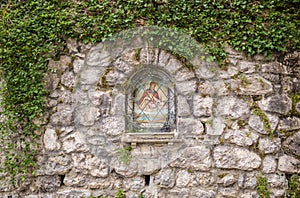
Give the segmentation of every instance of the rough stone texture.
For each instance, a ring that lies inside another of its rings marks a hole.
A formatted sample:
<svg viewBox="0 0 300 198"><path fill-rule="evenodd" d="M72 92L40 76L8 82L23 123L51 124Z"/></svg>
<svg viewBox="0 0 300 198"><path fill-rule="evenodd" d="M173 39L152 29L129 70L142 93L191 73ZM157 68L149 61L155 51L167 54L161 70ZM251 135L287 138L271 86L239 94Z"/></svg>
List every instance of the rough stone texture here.
<svg viewBox="0 0 300 198"><path fill-rule="evenodd" d="M172 168L173 167L181 167L190 170L195 170L208 171L212 165L213 160L212 160L211 156L211 152L210 149L204 146L194 146L196 147L191 147L186 149L183 155L170 164Z"/></svg>
<svg viewBox="0 0 300 198"><path fill-rule="evenodd" d="M241 130L228 130L228 132L224 134L224 139L230 141L228 142L233 143L240 146L250 146L256 143L259 136L254 132L253 132L248 129L243 129Z"/></svg>
<svg viewBox="0 0 300 198"><path fill-rule="evenodd" d="M268 97L264 97L259 104L259 107L263 110L265 111L278 113L282 114L286 114L291 110L292 106L292 102L290 98L286 95L273 95L275 96Z"/></svg>
<svg viewBox="0 0 300 198"><path fill-rule="evenodd" d="M232 185L237 182L237 176L233 174L226 174L225 176L219 179L217 183L223 185L221 186L227 187Z"/></svg>
<svg viewBox="0 0 300 198"><path fill-rule="evenodd" d="M280 138L273 138L271 141L271 139L267 137L265 138L261 138L260 137L258 146L259 150L265 154L267 154L274 153L279 151L281 146L281 142Z"/></svg>
<svg viewBox="0 0 300 198"><path fill-rule="evenodd" d="M274 156L268 155L264 157L262 165L263 167L262 172L265 173L274 173L276 171L277 165L276 158Z"/></svg>
<svg viewBox="0 0 300 198"><path fill-rule="evenodd" d="M252 114L249 119L248 123L250 127L260 134L269 135L270 132L265 129L264 123L261 118L253 113ZM277 128L279 123L279 119L278 116L272 114L266 113L265 114L268 118L270 126L273 131Z"/></svg>
<svg viewBox="0 0 300 198"><path fill-rule="evenodd" d="M286 153L294 155L298 157L300 157L300 132L298 132L292 136L287 138L287 139L283 144L283 148L285 152Z"/></svg>
<svg viewBox="0 0 300 198"><path fill-rule="evenodd" d="M280 157L279 158L278 165L278 169L283 172L288 173L300 173L300 160L297 159L291 156L285 155Z"/></svg>
<svg viewBox="0 0 300 198"><path fill-rule="evenodd" d="M237 119L246 115L249 114L249 105L244 101L236 97L228 96L230 97L224 97L220 99L219 99L216 111L217 111L217 115L226 116L228 116L233 119Z"/></svg>
<svg viewBox="0 0 300 198"><path fill-rule="evenodd" d="M278 128L279 130L290 131L300 129L300 118L296 117L287 117L289 118L284 118L281 120L280 121Z"/></svg>
<svg viewBox="0 0 300 198"><path fill-rule="evenodd" d="M51 150L49 151L55 150L60 148L60 143L57 141L58 139L56 131L53 129L47 128L44 134L44 146L46 150Z"/></svg>
<svg viewBox="0 0 300 198"><path fill-rule="evenodd" d="M260 166L261 162L261 160L259 156L255 153L251 152L246 149L236 147L228 146L218 146L214 149L213 156L215 160L215 163L218 168L231 169L235 169L248 170L248 171L256 169Z"/></svg>
<svg viewBox="0 0 300 198"><path fill-rule="evenodd" d="M194 110L194 115L197 116L210 116L212 113L213 102L213 98L209 97L206 97L204 98L197 95L198 96L194 96L193 104Z"/></svg>
<svg viewBox="0 0 300 198"><path fill-rule="evenodd" d="M287 190L287 174L300 174L299 147L300 103L292 100L293 95L300 92L299 69L299 54L293 55L292 64L284 58L280 63L274 59L267 60L261 56L247 58L227 46L228 57L226 66L220 67L216 64L207 62L199 57L189 61L194 65L192 70L187 69L184 64L169 52L147 46L140 37L127 43L87 45L68 38L67 45L70 53L60 57L59 61L50 60L48 65L49 73L45 74L44 85L49 92L46 101L45 121L36 123L41 124L42 144L37 160L37 175L28 186L19 196L24 197L115 197L119 189L123 190L127 197L138 198L142 193L144 197L202 197L213 198L236 197L258 197L256 190L258 176L264 175L268 180L271 197L285 197ZM163 76L171 80L167 86L175 87L176 99L176 126L170 131L151 133L127 133L131 119L135 115L128 115L128 107L131 91L137 88L133 83L136 74L142 74L140 80L152 80ZM18 196L4 174L0 174L0 197ZM274 138L270 139L270 131L266 130L265 121L253 111L258 106L268 118ZM1 157L0 169L3 169L4 157ZM147 67L152 67L145 73L139 73ZM0 114L1 123L5 118Z"/></svg>

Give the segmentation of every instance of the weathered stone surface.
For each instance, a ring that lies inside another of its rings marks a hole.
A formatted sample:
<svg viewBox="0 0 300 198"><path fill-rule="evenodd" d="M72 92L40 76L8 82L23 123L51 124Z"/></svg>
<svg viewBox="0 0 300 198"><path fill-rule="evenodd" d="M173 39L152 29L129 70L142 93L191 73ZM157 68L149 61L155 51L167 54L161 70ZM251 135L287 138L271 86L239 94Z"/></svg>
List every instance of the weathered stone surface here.
<svg viewBox="0 0 300 198"><path fill-rule="evenodd" d="M288 137L286 140L286 142L285 140L283 144L283 148L285 152L285 153L292 154L296 156L300 157L300 132L298 132L292 136Z"/></svg>
<svg viewBox="0 0 300 198"><path fill-rule="evenodd" d="M38 190L38 191L43 193L48 192L56 192L54 191L58 190L61 185L61 180L60 176L56 175L52 176L42 176L38 177L34 183L34 185Z"/></svg>
<svg viewBox="0 0 300 198"><path fill-rule="evenodd" d="M179 118L178 121L178 131L182 134L188 134L199 135L203 134L204 130L203 124L200 121L189 118Z"/></svg>
<svg viewBox="0 0 300 198"><path fill-rule="evenodd" d="M201 79L210 79L216 77L218 73L219 68L213 63L209 63L204 61L199 64L201 65L195 65L195 72L197 77Z"/></svg>
<svg viewBox="0 0 300 198"><path fill-rule="evenodd" d="M75 84L75 76L73 72L65 72L61 77L61 84L68 88L73 88Z"/></svg>
<svg viewBox="0 0 300 198"><path fill-rule="evenodd" d="M154 183L158 185L163 188L172 188L175 184L175 178L176 180L175 175L176 177L174 170L170 169L165 169L163 170L156 175L154 179Z"/></svg>
<svg viewBox="0 0 300 198"><path fill-rule="evenodd" d="M55 129L47 128L44 134L43 140L44 142L44 146L46 150L48 150L52 151L60 148L60 143L58 141L58 137L56 132Z"/></svg>
<svg viewBox="0 0 300 198"><path fill-rule="evenodd" d="M278 62L272 62L270 63L262 64L262 72L266 73L283 74L288 74L287 67Z"/></svg>
<svg viewBox="0 0 300 198"><path fill-rule="evenodd" d="M93 178L89 180L88 184L87 184L90 189L101 189L102 192L103 190L104 189L109 189L111 185L111 181L107 180L108 179L98 178Z"/></svg>
<svg viewBox="0 0 300 198"><path fill-rule="evenodd" d="M217 194L221 196L219 197L226 197L233 198L238 197L238 189L233 187L228 187L226 188L219 188L219 193ZM217 198L219 198L218 196Z"/></svg>
<svg viewBox="0 0 300 198"><path fill-rule="evenodd" d="M243 148L234 147L230 146L217 146L214 150L213 154L215 163L218 168L231 169L252 170L256 169L260 166L261 162L261 160L259 156L255 153Z"/></svg>
<svg viewBox="0 0 300 198"><path fill-rule="evenodd" d="M39 157L38 160L39 169L37 171L37 175L63 175L67 173L73 166L72 161L70 156L64 155L59 155L57 156L53 156L49 157L47 156Z"/></svg>
<svg viewBox="0 0 300 198"><path fill-rule="evenodd" d="M191 79L195 78L195 75L192 70L191 70L187 68L183 68L177 72L175 76L176 81L178 82L187 81Z"/></svg>
<svg viewBox="0 0 300 198"><path fill-rule="evenodd" d="M232 185L238 181L236 180L238 180L236 175L232 174L228 173L230 174L226 174L224 177L220 178L219 179L217 183L223 185L221 186L227 187Z"/></svg>
<svg viewBox="0 0 300 198"><path fill-rule="evenodd" d="M187 101L186 98L180 95L178 97L177 109L178 111L178 116L187 116L191 114L190 110L190 106Z"/></svg>
<svg viewBox="0 0 300 198"><path fill-rule="evenodd" d="M227 79L232 77L238 74L238 72L239 72L237 67L236 66L232 66L228 65L230 66L224 66L225 68L223 69L222 67L221 70L220 69L219 74L220 78Z"/></svg>
<svg viewBox="0 0 300 198"><path fill-rule="evenodd" d="M278 165L278 169L283 172L288 173L300 173L300 160L297 159L291 156L285 155L280 157L279 158Z"/></svg>
<svg viewBox="0 0 300 198"><path fill-rule="evenodd" d="M72 123L73 117L72 112L73 114L73 110L68 106L64 106L64 107L60 109L55 113L51 116L50 121L52 125L57 126L70 126Z"/></svg>
<svg viewBox="0 0 300 198"><path fill-rule="evenodd" d="M91 195L91 194L90 190L79 188L80 189L72 188L66 187L68 188L61 188L57 193L58 197L71 197L69 198L90 197Z"/></svg>
<svg viewBox="0 0 300 198"><path fill-rule="evenodd" d="M144 64L157 64L159 61L159 54L160 50L156 48L150 48L146 47L148 48L142 48L140 52L140 62Z"/></svg>
<svg viewBox="0 0 300 198"><path fill-rule="evenodd" d="M145 185L145 179L142 177L137 176L135 177L134 177L130 179L128 180L130 181L125 181L125 188L127 188L131 190L136 191L141 190Z"/></svg>
<svg viewBox="0 0 300 198"><path fill-rule="evenodd" d="M87 68L83 70L80 73L79 79L78 79L80 84L85 85L92 85L97 84L100 78L102 73L103 73L104 69L98 68Z"/></svg>
<svg viewBox="0 0 300 198"><path fill-rule="evenodd" d="M208 171L209 169L212 165L212 160L211 153L210 149L204 146L195 146L193 147L187 148L182 156L181 156L170 164L171 167L178 167L187 169L191 170L195 170Z"/></svg>
<svg viewBox="0 0 300 198"><path fill-rule="evenodd" d="M280 138L273 138L272 140L268 137L264 138L260 138L259 141L258 147L260 151L266 154L274 153L279 151L281 147L281 142Z"/></svg>
<svg viewBox="0 0 300 198"><path fill-rule="evenodd" d="M125 129L125 121L124 117L108 117L103 120L103 132L107 134L108 135L115 136L119 135L123 133Z"/></svg>
<svg viewBox="0 0 300 198"><path fill-rule="evenodd" d="M127 53L127 56L131 58L125 59L125 57L118 58L113 64L114 65L116 69L124 73L125 74L129 74L133 69L132 65L137 65L139 62L135 60L134 56L135 57L136 56L135 51L131 51L130 53ZM131 63L128 63L129 62Z"/></svg>
<svg viewBox="0 0 300 198"><path fill-rule="evenodd" d="M88 148L88 147L85 142L85 138L83 134L79 132L76 132L72 134L65 137L62 142L62 146L63 150L67 153L76 152L82 152L90 150Z"/></svg>
<svg viewBox="0 0 300 198"><path fill-rule="evenodd" d="M232 118L233 119L237 119L246 115L249 114L249 105L244 101L236 97L230 96L226 97L223 97L218 99L217 109L216 110L216 114L222 116L228 116Z"/></svg>
<svg viewBox="0 0 300 198"><path fill-rule="evenodd" d="M84 60L79 58L76 58L73 62L73 70L75 74L78 74L84 66Z"/></svg>
<svg viewBox="0 0 300 198"><path fill-rule="evenodd" d="M248 191L244 191L241 195L241 198L251 198L249 197L254 198L259 198L259 196L256 191L252 191L246 190Z"/></svg>
<svg viewBox="0 0 300 198"><path fill-rule="evenodd" d="M262 170L262 172L265 173L274 173L276 171L277 165L276 158L274 156L268 155L264 157L262 167L263 165Z"/></svg>
<svg viewBox="0 0 300 198"><path fill-rule="evenodd" d="M195 93L197 87L197 83L196 80L189 80L191 81L186 81L177 83L177 90L180 94L185 95L191 95Z"/></svg>
<svg viewBox="0 0 300 198"><path fill-rule="evenodd" d="M241 61L239 65L240 67L240 71L247 74L248 73L253 73L257 72L260 68L260 64L255 62L243 61Z"/></svg>
<svg viewBox="0 0 300 198"><path fill-rule="evenodd" d="M99 177L104 178L108 176L109 172L109 167L98 158L94 156L90 155L78 154L73 153L72 156L73 162L74 160L73 170L76 172L85 173L85 174L89 173L93 176L95 177Z"/></svg>
<svg viewBox="0 0 300 198"><path fill-rule="evenodd" d="M100 110L97 108L93 106L83 105L85 106L80 106L76 108L75 113L75 121L76 125L89 126L90 126L94 125L95 121L99 118L100 114Z"/></svg>
<svg viewBox="0 0 300 198"><path fill-rule="evenodd" d="M300 129L300 118L296 117L287 117L289 118L285 118L281 119L278 127L279 130L290 131Z"/></svg>
<svg viewBox="0 0 300 198"><path fill-rule="evenodd" d="M177 73L175 72L177 71L182 67L182 63L175 58L173 57L171 57L168 62L167 65L162 65L164 68L165 69L171 74Z"/></svg>
<svg viewBox="0 0 300 198"><path fill-rule="evenodd" d="M199 185L203 187L207 187L212 186L215 182L215 177L213 177L212 173L204 172L194 172L195 177L194 178Z"/></svg>
<svg viewBox="0 0 300 198"><path fill-rule="evenodd" d="M287 188L288 183L287 179L284 174L270 174L266 175L266 176L268 183L269 187L274 188Z"/></svg>
<svg viewBox="0 0 300 198"><path fill-rule="evenodd" d="M224 134L224 139L230 142L240 146L250 146L257 142L257 140L259 136L254 132L246 128L245 129L235 130L228 130L228 132Z"/></svg>
<svg viewBox="0 0 300 198"><path fill-rule="evenodd" d="M96 46L90 50L86 57L86 64L90 65L88 66L101 67L105 67L109 66L109 65L113 60L113 59L108 51L105 51L103 46L102 44L98 44L100 45Z"/></svg>
<svg viewBox="0 0 300 198"><path fill-rule="evenodd" d="M249 126L257 132L261 134L268 135L270 132L266 130L264 126L264 122L262 120L259 116L252 112L248 122ZM270 126L273 131L275 130L278 124L279 120L278 116L267 113L264 114L268 117L268 118Z"/></svg>
<svg viewBox="0 0 300 198"><path fill-rule="evenodd" d="M113 101L112 106L111 113L114 115L126 115L125 112L125 102L126 104L125 95L123 94L120 94L116 95Z"/></svg>
<svg viewBox="0 0 300 198"><path fill-rule="evenodd" d="M80 173L76 172L72 170L66 174L64 179L63 182L67 187L82 187L86 185L87 180L86 175L84 175Z"/></svg>
<svg viewBox="0 0 300 198"><path fill-rule="evenodd" d="M245 172L247 173L243 172L245 173L240 173L238 180L238 186L243 189L255 189L255 188L257 185L257 174L254 172Z"/></svg>
<svg viewBox="0 0 300 198"><path fill-rule="evenodd" d="M275 95L268 97L264 97L259 103L259 107L263 110L265 111L278 113L283 114L287 114L292 108L292 100L286 95Z"/></svg>
<svg viewBox="0 0 300 198"><path fill-rule="evenodd" d="M211 190L205 190L194 188L196 189L192 189L191 192L191 196L189 197L194 198L214 198L216 196L216 192L215 192Z"/></svg>
<svg viewBox="0 0 300 198"><path fill-rule="evenodd" d="M49 73L45 74L43 81L44 85L44 88L48 91L53 91L58 87L60 80L60 78L58 74L56 73Z"/></svg>
<svg viewBox="0 0 300 198"><path fill-rule="evenodd" d="M198 95L195 95L193 99L194 115L197 116L210 116L212 115L213 99L214 98L208 97L204 97L204 98Z"/></svg>
<svg viewBox="0 0 300 198"><path fill-rule="evenodd" d="M211 118L207 123L206 121L206 133L209 135L214 135L212 136L221 135L223 133L225 126L225 121L223 117L215 117Z"/></svg>
<svg viewBox="0 0 300 198"><path fill-rule="evenodd" d="M177 173L176 186L179 187L187 187L190 182L191 176L191 174L186 170L182 170Z"/></svg>
<svg viewBox="0 0 300 198"><path fill-rule="evenodd" d="M111 86L119 85L125 82L126 80L125 75L122 73L116 70L111 70L106 74L104 74L106 75L101 78L106 80L105 81L106 85Z"/></svg>
<svg viewBox="0 0 300 198"><path fill-rule="evenodd" d="M274 90L273 89L272 83L263 78L259 76L245 76L246 82L241 82L244 80L240 80L238 89L236 91L237 93L245 95L262 95L270 93ZM244 83L245 85L242 84Z"/></svg>

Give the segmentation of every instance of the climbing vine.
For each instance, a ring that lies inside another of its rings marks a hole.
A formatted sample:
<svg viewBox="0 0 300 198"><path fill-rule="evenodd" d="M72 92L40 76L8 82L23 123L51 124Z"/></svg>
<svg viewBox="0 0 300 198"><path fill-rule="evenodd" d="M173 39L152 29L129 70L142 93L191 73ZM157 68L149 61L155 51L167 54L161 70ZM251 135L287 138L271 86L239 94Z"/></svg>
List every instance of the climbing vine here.
<svg viewBox="0 0 300 198"><path fill-rule="evenodd" d="M300 0L271 0L261 1L239 0L234 1L188 0L130 0L126 1L114 0L79 0L75 1L67 0L3 0L0 6L0 46L1 104L2 108L0 121L1 139L1 145L5 160L3 170L11 176L13 183L24 180L34 172L35 158L39 143L40 122L45 108L45 102L44 98L47 94L42 83L43 74L47 71L47 63L50 58L56 58L65 51L65 42L67 38L74 38L85 43L92 42L100 42L123 30L141 26L155 26L171 28L194 38L206 47L215 60L222 61L226 56L224 48L227 43L235 49L242 51L249 55L262 54L267 56L274 52L285 52L289 50L299 49L300 43L299 27L300 21L298 5Z"/></svg>

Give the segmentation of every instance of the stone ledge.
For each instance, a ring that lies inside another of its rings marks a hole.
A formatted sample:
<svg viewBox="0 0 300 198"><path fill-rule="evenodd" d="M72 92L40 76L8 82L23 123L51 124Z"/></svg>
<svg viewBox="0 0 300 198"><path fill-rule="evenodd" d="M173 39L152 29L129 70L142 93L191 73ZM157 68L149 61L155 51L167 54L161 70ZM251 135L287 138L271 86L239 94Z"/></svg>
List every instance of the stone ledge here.
<svg viewBox="0 0 300 198"><path fill-rule="evenodd" d="M175 138L175 133L171 132L165 133L167 132L154 132L150 133L126 133L126 135L122 137L122 139L121 141L125 143L131 143L132 148L136 148L137 143L168 143L166 144L171 145L175 142L179 142L179 140Z"/></svg>

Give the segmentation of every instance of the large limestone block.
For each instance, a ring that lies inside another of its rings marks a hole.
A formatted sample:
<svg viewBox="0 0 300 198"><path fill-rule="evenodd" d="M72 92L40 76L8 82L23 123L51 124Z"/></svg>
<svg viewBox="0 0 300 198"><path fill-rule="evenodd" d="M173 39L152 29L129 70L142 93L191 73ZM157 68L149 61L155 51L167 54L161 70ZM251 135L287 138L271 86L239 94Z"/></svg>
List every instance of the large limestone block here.
<svg viewBox="0 0 300 198"><path fill-rule="evenodd" d="M283 172L288 173L300 173L300 160L297 159L291 156L285 155L280 157L279 158L278 165L278 169Z"/></svg>
<svg viewBox="0 0 300 198"><path fill-rule="evenodd" d="M283 114L287 114L292 108L292 100L287 95L283 94L284 95L274 95L269 97L265 97L259 102L259 106L262 110L272 112Z"/></svg>
<svg viewBox="0 0 300 198"><path fill-rule="evenodd" d="M245 129L235 130L228 130L224 135L224 139L228 140L230 142L240 146L250 146L257 142L258 137L260 137L254 132L246 128Z"/></svg>
<svg viewBox="0 0 300 198"><path fill-rule="evenodd" d="M47 128L45 132L43 140L44 142L44 146L46 150L52 151L60 148L60 143L58 141L58 137L56 132L55 129L53 129Z"/></svg>
<svg viewBox="0 0 300 198"><path fill-rule="evenodd" d="M300 132L298 132L292 136L287 138L287 139L283 144L283 148L286 153L292 154L296 156L300 157Z"/></svg>
<svg viewBox="0 0 300 198"><path fill-rule="evenodd" d="M274 153L279 151L281 147L281 139L279 138L273 138L272 140L268 137L266 138L260 138L258 147L260 151L261 151L266 154Z"/></svg>
<svg viewBox="0 0 300 198"><path fill-rule="evenodd" d="M178 158L173 162L169 165L172 167L174 167L185 168L191 170L196 170L207 171L211 168L212 164L211 152L210 149L204 146L195 146L193 147L187 148L183 155Z"/></svg>
<svg viewBox="0 0 300 198"><path fill-rule="evenodd" d="M223 146L217 146L214 150L213 155L216 167L221 168L228 169L251 170L258 169L261 164L261 160L259 156L255 153L250 151L247 149L230 146L225 146L221 145Z"/></svg>
<svg viewBox="0 0 300 198"><path fill-rule="evenodd" d="M197 116L210 116L212 115L213 99L214 98L208 97L202 97L199 95L195 95L193 99L194 111L194 115Z"/></svg>
<svg viewBox="0 0 300 198"><path fill-rule="evenodd" d="M300 118L296 117L289 117L281 119L279 124L278 129L281 130L290 131L300 129Z"/></svg>
<svg viewBox="0 0 300 198"><path fill-rule="evenodd" d="M239 98L231 96L227 96L229 97L224 97L217 99L219 100L217 105L216 114L222 116L228 116L233 119L237 119L241 117L245 116L250 113L248 112L250 111L249 106L246 102Z"/></svg>

